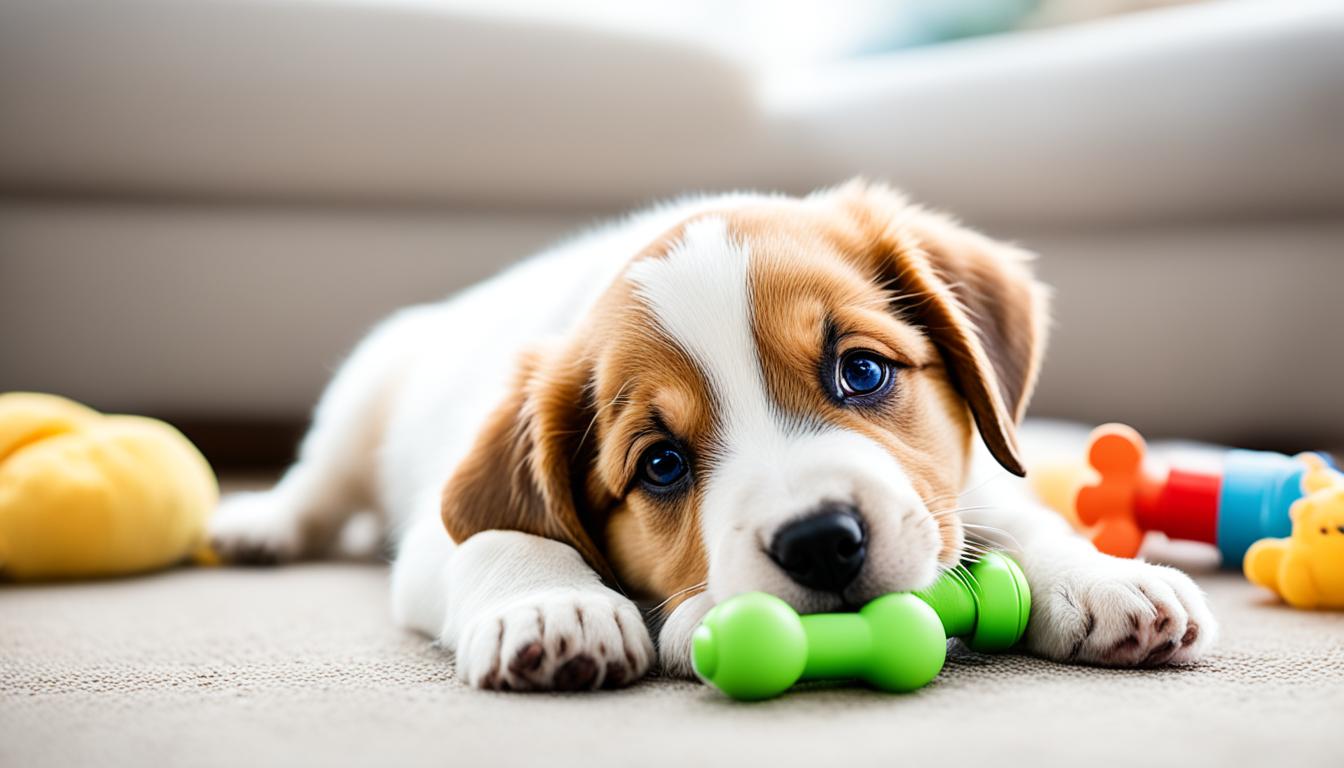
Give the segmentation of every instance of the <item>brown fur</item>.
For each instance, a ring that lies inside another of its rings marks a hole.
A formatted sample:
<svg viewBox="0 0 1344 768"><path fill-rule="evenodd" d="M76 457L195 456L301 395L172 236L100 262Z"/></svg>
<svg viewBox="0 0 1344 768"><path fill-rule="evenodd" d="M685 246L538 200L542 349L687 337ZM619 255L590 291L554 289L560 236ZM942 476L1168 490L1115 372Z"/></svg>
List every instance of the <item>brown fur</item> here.
<svg viewBox="0 0 1344 768"><path fill-rule="evenodd" d="M634 483L642 453L663 437L655 428L658 421L684 444L697 471L711 459L718 438L709 390L694 365L677 346L655 331L655 320L637 306L631 309L632 322L611 338L597 368L595 389L601 402L614 404L599 414L593 429L603 436L593 479L611 494L612 502L605 516L604 538L609 556L631 593L661 598L703 581L707 567L700 535L698 487L680 500L657 499L640 492L623 493Z"/></svg>
<svg viewBox="0 0 1344 768"><path fill-rule="evenodd" d="M1025 474L1016 442L1016 431L1032 392L1045 345L1046 297L1043 286L1033 280L1027 267L1032 255L996 242L958 225L947 217L915 207L885 187L853 181L839 192L846 208L861 227L867 247L852 251L875 279L896 292L904 313L922 326L946 359L953 381L970 406L987 447L1005 468L1019 475Z"/></svg>
<svg viewBox="0 0 1344 768"><path fill-rule="evenodd" d="M735 234L753 244L752 291L758 352L770 394L786 412L804 419L825 422L862 435L879 444L896 459L933 513L952 509L965 475L971 425L965 402L956 394L936 347L917 327L893 311L893 296L845 256L861 240L850 222L823 211L812 221L801 221L797 212L785 219L776 212L750 212L729 216ZM894 393L880 408L859 410L838 405L824 392L822 376L832 376L834 361L854 349L869 349L900 364ZM956 516L946 514L936 517L944 545L939 559L955 563L963 540ZM820 368L828 325L838 340L825 370Z"/></svg>
<svg viewBox="0 0 1344 768"><path fill-rule="evenodd" d="M581 515L586 506L578 496L583 486L575 487L575 468L583 465L579 457L591 448L582 436L584 414L590 413L585 392L585 366L582 360L565 360L561 355L550 359L538 352L523 360L517 386L488 419L474 446L445 487L442 498L442 517L449 535L458 542L482 530L501 529L516 530L563 541L575 547L605 578L614 576Z"/></svg>
<svg viewBox="0 0 1344 768"><path fill-rule="evenodd" d="M733 234L751 243L754 331L768 390L782 410L799 419L835 424L869 437L895 456L932 512L953 506L966 473L973 417L990 449L1007 469L1022 473L1014 432L1031 392L1043 345L1044 298L1025 267L1026 256L914 207L884 187L855 182L822 197L723 213ZM491 417L474 450L444 488L444 523L456 541L490 527L521 530L571 543L607 578L615 578L633 594L662 599L705 580L707 565L698 512L699 487L675 501L648 497L635 480L641 453L661 437L660 424L687 448L695 474L712 469L718 447L715 405L703 376L675 344L663 336L624 280L617 280L563 353L531 356L524 364L519 385ZM839 406L822 389L825 331L829 324L839 338L837 354L862 346L900 363L896 393L880 407L861 411ZM945 563L961 552L961 530L953 515L939 515ZM635 258L660 258L680 238L680 225Z"/></svg>

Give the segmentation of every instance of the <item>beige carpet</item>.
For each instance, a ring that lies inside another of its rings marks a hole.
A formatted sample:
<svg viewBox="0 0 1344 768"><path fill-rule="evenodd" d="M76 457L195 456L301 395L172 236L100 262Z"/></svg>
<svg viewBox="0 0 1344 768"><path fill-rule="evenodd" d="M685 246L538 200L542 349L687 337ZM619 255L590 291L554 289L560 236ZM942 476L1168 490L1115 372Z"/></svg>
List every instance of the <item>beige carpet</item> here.
<svg viewBox="0 0 1344 768"><path fill-rule="evenodd" d="M386 616L386 571L369 565L309 565L273 570L185 570L132 580L57 586L0 586L0 767L58 766L447 765L892 765L958 762L1048 765L1344 765L1344 614L1305 614L1269 604L1256 590L1230 574L1204 579L1225 626L1217 656L1197 668L1163 671L1115 671L1058 666L1023 657L956 655L933 685L913 695L896 696L851 689L809 690L755 706L730 703L700 685L654 679L620 692L568 695L484 694L457 685L448 655L393 627Z"/></svg>

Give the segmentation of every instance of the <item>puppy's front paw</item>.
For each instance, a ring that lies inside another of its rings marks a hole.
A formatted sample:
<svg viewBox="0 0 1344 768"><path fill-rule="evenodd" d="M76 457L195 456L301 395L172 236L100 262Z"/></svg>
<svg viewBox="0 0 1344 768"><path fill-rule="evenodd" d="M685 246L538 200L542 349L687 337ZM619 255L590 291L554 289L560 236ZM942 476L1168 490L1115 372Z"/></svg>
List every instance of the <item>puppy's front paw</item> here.
<svg viewBox="0 0 1344 768"><path fill-rule="evenodd" d="M655 651L639 610L628 600L616 594L595 591L559 590L525 597L498 612L479 617L465 627L456 646L458 676L474 687L498 690L585 690L626 685L646 673Z"/></svg>
<svg viewBox="0 0 1344 768"><path fill-rule="evenodd" d="M301 545L300 532L292 514L280 504L274 492L244 492L229 495L223 499L209 522L209 538L212 548L226 562L242 564L271 565L296 559L300 553Z"/></svg>
<svg viewBox="0 0 1344 768"><path fill-rule="evenodd" d="M1033 606L1026 641L1032 651L1053 660L1114 666L1155 666L1196 661L1212 646L1218 629L1203 594L1188 576L1172 568L1092 553L1045 566L1044 573L1028 574L1033 594Z"/></svg>

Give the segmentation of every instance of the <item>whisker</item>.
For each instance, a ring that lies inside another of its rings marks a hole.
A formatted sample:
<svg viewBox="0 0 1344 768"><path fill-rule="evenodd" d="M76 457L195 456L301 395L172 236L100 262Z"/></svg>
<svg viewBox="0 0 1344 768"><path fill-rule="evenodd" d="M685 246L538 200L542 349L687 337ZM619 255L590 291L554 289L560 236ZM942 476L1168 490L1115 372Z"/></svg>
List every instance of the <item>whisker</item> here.
<svg viewBox="0 0 1344 768"><path fill-rule="evenodd" d="M926 505L936 505L949 500L954 500L962 494L959 492L957 493L950 493L938 495L925 500Z"/></svg>
<svg viewBox="0 0 1344 768"><path fill-rule="evenodd" d="M987 534L991 537L1001 539L1007 542L1012 549L1021 551L1021 544L1011 532L997 527L972 523L963 523L963 527L971 529L979 535ZM992 543L998 544L1003 542L996 541Z"/></svg>
<svg viewBox="0 0 1344 768"><path fill-rule="evenodd" d="M993 541L986 544L974 544L976 554L988 554L998 552L1015 552L1020 551L1020 547L1006 542Z"/></svg>
<svg viewBox="0 0 1344 768"><path fill-rule="evenodd" d="M958 513L991 509L997 509L1002 508L998 505L974 505L970 506L950 508L929 513L934 519Z"/></svg>
<svg viewBox="0 0 1344 768"><path fill-rule="evenodd" d="M926 507L932 507L937 506L949 500L955 500L972 493L974 493L992 482L1003 479L1000 475L992 474L974 485L953 493L947 493L934 496L924 500Z"/></svg>
<svg viewBox="0 0 1344 768"><path fill-rule="evenodd" d="M977 556L976 558L978 561L980 555L981 556L985 555L992 551L972 544L967 543L963 545L963 553L966 553Z"/></svg>
<svg viewBox="0 0 1344 768"><path fill-rule="evenodd" d="M949 571L953 579L957 581L962 586L968 590L973 589L968 579L969 572L959 564Z"/></svg>
<svg viewBox="0 0 1344 768"><path fill-rule="evenodd" d="M644 611L648 615L654 613L673 600L694 590L704 591L707 587L707 581L703 581L677 591L670 595L665 599L656 605Z"/></svg>
<svg viewBox="0 0 1344 768"><path fill-rule="evenodd" d="M596 409L592 418L583 433L577 445L581 447L586 441L601 414L606 410L614 406L621 401L624 395L626 387L630 386L630 381L626 381L621 386L613 398L605 405Z"/></svg>
<svg viewBox="0 0 1344 768"><path fill-rule="evenodd" d="M980 590L980 585L976 577L973 572L968 569L963 572L967 583L973 590L978 591Z"/></svg>
<svg viewBox="0 0 1344 768"><path fill-rule="evenodd" d="M964 495L975 492L979 490L993 482L1003 480L1008 476L1004 473L992 472L989 475L979 482L972 486L962 490L959 495Z"/></svg>

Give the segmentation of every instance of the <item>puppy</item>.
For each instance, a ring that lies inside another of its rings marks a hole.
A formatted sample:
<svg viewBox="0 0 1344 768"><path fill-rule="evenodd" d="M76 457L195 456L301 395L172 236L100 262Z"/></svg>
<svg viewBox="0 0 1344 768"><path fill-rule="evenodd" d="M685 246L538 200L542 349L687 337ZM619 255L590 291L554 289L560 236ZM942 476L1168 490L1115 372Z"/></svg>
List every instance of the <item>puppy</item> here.
<svg viewBox="0 0 1344 768"><path fill-rule="evenodd" d="M755 195L710 196L656 208L562 245L445 302L402 310L375 329L346 362L323 395L297 461L272 491L227 499L212 522L214 545L230 559L280 561L323 555L354 511L377 510L396 544L391 593L395 619L455 651L459 677L472 686L505 690L587 689L630 684L658 659L665 674L690 676L690 635L712 604L744 591L767 590L805 612L844 610L888 592L918 589L996 540L1013 547L1035 594L1027 648L1052 660L1119 666L1144 666L1195 661L1212 645L1216 626L1200 590L1178 570L1101 555L1011 481L1024 470L1015 432L1031 393L1046 341L1046 292L1029 274L1029 255L910 204L886 187L856 181L800 199Z"/></svg>

